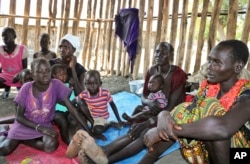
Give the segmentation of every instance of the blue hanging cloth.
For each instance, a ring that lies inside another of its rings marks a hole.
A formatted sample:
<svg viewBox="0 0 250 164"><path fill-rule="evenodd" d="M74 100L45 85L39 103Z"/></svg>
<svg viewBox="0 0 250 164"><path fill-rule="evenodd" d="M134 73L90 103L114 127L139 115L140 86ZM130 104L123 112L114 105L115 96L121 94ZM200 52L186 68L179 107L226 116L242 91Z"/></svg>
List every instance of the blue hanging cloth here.
<svg viewBox="0 0 250 164"><path fill-rule="evenodd" d="M135 8L129 8L125 9L120 9L120 10L119 14L115 16L115 34L121 39L123 43L126 48L127 52L129 56L130 66L131 67L130 72L133 73L133 69L134 63L136 56L137 48L139 33L139 21L138 12L139 10Z"/></svg>

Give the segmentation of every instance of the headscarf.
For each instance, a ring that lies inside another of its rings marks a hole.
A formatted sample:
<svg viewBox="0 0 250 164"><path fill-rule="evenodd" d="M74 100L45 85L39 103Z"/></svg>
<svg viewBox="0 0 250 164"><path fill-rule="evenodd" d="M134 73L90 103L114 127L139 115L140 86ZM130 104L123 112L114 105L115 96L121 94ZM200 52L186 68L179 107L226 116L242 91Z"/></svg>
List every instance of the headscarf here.
<svg viewBox="0 0 250 164"><path fill-rule="evenodd" d="M71 34L66 34L65 36L61 38L60 42L62 42L62 40L66 40L76 49L80 48L80 39L78 37Z"/></svg>

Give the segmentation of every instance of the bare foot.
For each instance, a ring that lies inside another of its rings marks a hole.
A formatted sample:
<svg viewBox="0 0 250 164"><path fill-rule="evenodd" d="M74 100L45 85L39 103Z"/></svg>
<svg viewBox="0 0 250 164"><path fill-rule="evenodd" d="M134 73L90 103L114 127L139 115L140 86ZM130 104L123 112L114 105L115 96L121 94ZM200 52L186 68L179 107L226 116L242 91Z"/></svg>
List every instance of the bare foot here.
<svg viewBox="0 0 250 164"><path fill-rule="evenodd" d="M90 135L86 135L84 140L83 140L81 145L81 149L83 149L86 155L92 160L96 163L99 164L108 164L108 160L106 156L101 147L97 145L94 139Z"/></svg>
<svg viewBox="0 0 250 164"><path fill-rule="evenodd" d="M78 158L79 164L97 164L93 161L86 155L84 150L82 149L80 149L78 154Z"/></svg>
<svg viewBox="0 0 250 164"><path fill-rule="evenodd" d="M77 156L81 146L81 144L84 139L87 132L83 130L78 130L73 137L70 143L67 148L66 152L66 156L69 158L73 158Z"/></svg>
<svg viewBox="0 0 250 164"><path fill-rule="evenodd" d="M80 149L78 153L78 156L79 164L88 164L88 160L85 153L83 149Z"/></svg>

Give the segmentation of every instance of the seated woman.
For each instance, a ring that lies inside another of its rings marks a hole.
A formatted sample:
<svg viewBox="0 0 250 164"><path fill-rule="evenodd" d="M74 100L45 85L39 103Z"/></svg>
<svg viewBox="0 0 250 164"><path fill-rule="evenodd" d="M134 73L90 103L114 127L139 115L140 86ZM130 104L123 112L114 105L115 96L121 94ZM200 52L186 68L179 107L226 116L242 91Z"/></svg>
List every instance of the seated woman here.
<svg viewBox="0 0 250 164"><path fill-rule="evenodd" d="M56 58L49 61L51 65L52 66L56 64L61 64L65 66L67 70L67 78L65 82L73 84L73 88L75 92L75 96L79 94L84 88L84 78L86 70L81 64L77 62L76 56L74 54L76 51L80 46L80 42L79 38L70 34L66 34L65 36L61 38L59 45L59 50L60 58ZM67 111L56 111L55 122L58 127L59 127L61 136L63 141L67 144L69 144L71 140L71 135L68 135L69 123L69 118L72 118L71 114ZM75 121L73 120L71 119L71 121ZM85 120L84 117L83 120ZM86 127L85 130L87 129Z"/></svg>
<svg viewBox="0 0 250 164"><path fill-rule="evenodd" d="M88 135L83 131L79 131L73 138L73 140L69 146L66 155L71 158L76 156L80 149L80 159L85 155L95 161L99 160L108 161L109 163L113 163L129 157L134 155L138 153L145 148L143 141L143 137L146 131L153 126L155 126L156 121L156 116L152 116L152 118L140 123L133 123L128 133L118 138L109 144L103 147L102 146L103 150L98 147L95 143L92 137ZM146 98L149 94L148 85L150 77L156 74L161 74L164 78L164 84L163 92L168 99L169 99L168 104L164 110L168 110L173 109L173 107L185 100L185 91L186 75L184 71L180 68L178 66L170 65L170 61L173 59L174 51L173 47L168 42L162 42L157 45L155 53L155 58L156 64L150 67L147 73L145 81L142 99L143 104L149 106L152 110L152 112L157 113L162 110L156 100L150 100ZM92 159L93 156L98 156L93 153L98 153L99 158ZM85 148L88 147L88 150ZM105 156L103 153L104 150Z"/></svg>
<svg viewBox="0 0 250 164"><path fill-rule="evenodd" d="M1 99L5 99L8 98L10 87L13 86L19 88L21 87L21 83L13 83L13 79L16 74L20 73L23 69L27 68L27 63L29 54L27 48L23 45L19 45L15 43L16 33L14 29L14 28L9 27L5 27L2 32L2 38L5 45L0 46L0 65L1 70L0 75L0 88L5 88L5 90L1 96Z"/></svg>
<svg viewBox="0 0 250 164"><path fill-rule="evenodd" d="M181 145L181 150L185 158L191 163L209 163L224 164L229 163L229 147L238 148L250 148L250 129L248 123L250 119L250 111L249 107L250 103L250 84L249 80L241 79L237 78L248 61L249 53L248 47L242 41L234 40L221 41L216 47L214 47L208 56L208 62L207 79L201 84L195 99L192 103L183 103L175 107L175 108L171 113L164 111L158 115L158 121L157 128L154 128L148 131L145 136L145 143L150 149L146 156L142 159L141 163L148 162L153 163L161 153L174 143L174 140L178 139ZM162 140L167 140L167 142Z"/></svg>

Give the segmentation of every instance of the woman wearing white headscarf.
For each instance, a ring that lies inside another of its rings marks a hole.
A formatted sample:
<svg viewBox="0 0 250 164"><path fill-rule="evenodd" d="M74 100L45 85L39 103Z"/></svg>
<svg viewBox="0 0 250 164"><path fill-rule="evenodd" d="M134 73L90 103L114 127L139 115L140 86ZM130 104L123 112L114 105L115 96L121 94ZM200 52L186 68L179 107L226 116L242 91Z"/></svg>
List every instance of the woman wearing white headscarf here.
<svg viewBox="0 0 250 164"><path fill-rule="evenodd" d="M83 84L84 77L86 70L80 63L76 62L76 58L74 55L75 51L80 48L80 42L79 38L75 36L70 34L66 34L63 38L62 37L59 44L59 48L60 58L58 58L50 60L50 64L52 65L57 64L62 64L66 66L67 66L67 71L68 77L67 81L68 83L71 79L72 80L75 82L78 80L81 85L81 88L74 88L79 90L76 92L80 92L83 88L84 87ZM76 73L77 77L77 79L74 79L74 74L72 73ZM73 86L76 87L78 86Z"/></svg>
<svg viewBox="0 0 250 164"><path fill-rule="evenodd" d="M84 88L83 83L86 70L81 64L76 61L76 56L74 56L75 51L80 48L80 41L78 37L70 34L66 34L65 36L61 38L59 45L59 48L60 58L58 58L50 60L50 64L52 65L57 64L62 64L66 66L67 68L67 73L68 79L67 77L66 83L69 83L73 85L74 86L72 86L75 92L75 95L78 95L83 89ZM63 140L68 145L71 139L71 135L67 135L69 134L68 130L70 129L74 132L71 127L78 128L82 128L78 126L77 122L73 120L68 111L65 112L59 111L56 112L55 122L59 128L61 136Z"/></svg>

